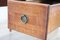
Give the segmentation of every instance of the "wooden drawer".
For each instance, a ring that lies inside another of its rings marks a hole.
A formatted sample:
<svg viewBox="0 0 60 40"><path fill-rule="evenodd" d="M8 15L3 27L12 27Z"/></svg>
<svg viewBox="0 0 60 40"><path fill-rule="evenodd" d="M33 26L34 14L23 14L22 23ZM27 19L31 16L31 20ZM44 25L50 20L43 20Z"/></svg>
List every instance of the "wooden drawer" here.
<svg viewBox="0 0 60 40"><path fill-rule="evenodd" d="M45 37L45 31L46 31L46 21L47 21L46 19L47 19L47 8L48 6L47 5L45 6L45 5L37 5L37 4L27 4L27 3L25 4L21 2L20 4L17 2L16 4L15 2L9 2L9 23L10 25L9 26L13 23L14 26L13 27L15 27L16 26L16 28L14 28L20 31L25 29L25 30L31 30L28 32L28 34L31 33L31 36L33 34L33 36L37 35L37 37L41 36L41 39L42 37ZM24 16L25 14L28 17L28 22L27 23L22 22L22 20L21 20L21 16ZM40 32L40 34L35 34L36 31L38 33ZM43 10L43 9L45 9ZM22 28L22 27L24 27ZM25 28L23 29L23 28ZM14 6L15 6L15 7ZM20 29L19 29L20 28ZM22 28L22 29L21 28Z"/></svg>
<svg viewBox="0 0 60 40"><path fill-rule="evenodd" d="M7 0L0 0L0 6L6 6L7 4Z"/></svg>
<svg viewBox="0 0 60 40"><path fill-rule="evenodd" d="M60 18L60 14L59 13L60 13L60 8L59 7L60 7L60 4L58 5L55 4L55 5L42 4L42 3L25 2L25 1L15 1L16 0L8 1L8 9L9 11L8 12L9 14L8 14L8 19L9 19L8 26L9 26L9 29L12 29L17 31L22 32L26 34L34 36L34 37L41 38L42 40L46 40L47 38L48 33L52 32L53 30L55 30L57 27L60 26L60 21L59 21L60 19L59 18ZM56 9L54 10L54 9ZM58 9L59 9L59 10ZM56 20L55 20L56 19Z"/></svg>

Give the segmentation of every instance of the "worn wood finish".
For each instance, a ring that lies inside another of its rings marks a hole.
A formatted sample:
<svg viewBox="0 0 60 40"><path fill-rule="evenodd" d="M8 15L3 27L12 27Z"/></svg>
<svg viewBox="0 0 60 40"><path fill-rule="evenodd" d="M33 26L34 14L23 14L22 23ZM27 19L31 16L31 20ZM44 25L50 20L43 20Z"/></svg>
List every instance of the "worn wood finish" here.
<svg viewBox="0 0 60 40"><path fill-rule="evenodd" d="M7 0L0 0L0 6L6 6L7 4Z"/></svg>
<svg viewBox="0 0 60 40"><path fill-rule="evenodd" d="M16 1L12 0L14 1L8 1L8 10L9 10L8 14L9 12L8 17L9 20L8 25L10 30L14 30L25 33L26 34L28 34L38 38L41 38L42 40L46 40L47 38L48 33L52 32L54 30L59 26L60 26L60 7L59 9L60 5L60 4L58 5L51 5L39 3L28 2L20 1ZM27 15L28 19L28 21L25 25L21 20L21 16L23 15Z"/></svg>

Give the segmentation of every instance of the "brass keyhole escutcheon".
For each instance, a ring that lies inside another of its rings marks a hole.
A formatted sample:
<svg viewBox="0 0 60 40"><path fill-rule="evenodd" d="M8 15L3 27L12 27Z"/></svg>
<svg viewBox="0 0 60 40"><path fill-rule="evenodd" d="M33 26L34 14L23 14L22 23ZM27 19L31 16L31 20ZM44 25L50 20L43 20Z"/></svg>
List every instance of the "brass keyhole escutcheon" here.
<svg viewBox="0 0 60 40"><path fill-rule="evenodd" d="M21 20L24 24L28 23L28 19L27 15L23 15L21 16Z"/></svg>

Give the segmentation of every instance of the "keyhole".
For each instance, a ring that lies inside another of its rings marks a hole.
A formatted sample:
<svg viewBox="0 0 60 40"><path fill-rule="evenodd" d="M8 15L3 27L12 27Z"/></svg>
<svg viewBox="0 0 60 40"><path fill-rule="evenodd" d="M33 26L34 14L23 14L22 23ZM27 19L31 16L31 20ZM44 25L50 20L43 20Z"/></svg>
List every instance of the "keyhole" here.
<svg viewBox="0 0 60 40"><path fill-rule="evenodd" d="M21 18L21 20L25 25L28 21L28 17L26 15L22 15Z"/></svg>

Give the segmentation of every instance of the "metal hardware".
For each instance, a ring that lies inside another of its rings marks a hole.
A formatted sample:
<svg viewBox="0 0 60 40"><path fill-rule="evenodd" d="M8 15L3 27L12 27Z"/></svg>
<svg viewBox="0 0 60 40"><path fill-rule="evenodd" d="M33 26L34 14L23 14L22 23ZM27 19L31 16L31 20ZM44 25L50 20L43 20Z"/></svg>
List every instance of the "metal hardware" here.
<svg viewBox="0 0 60 40"><path fill-rule="evenodd" d="M28 23L28 19L27 15L23 15L21 16L21 20L24 24Z"/></svg>

